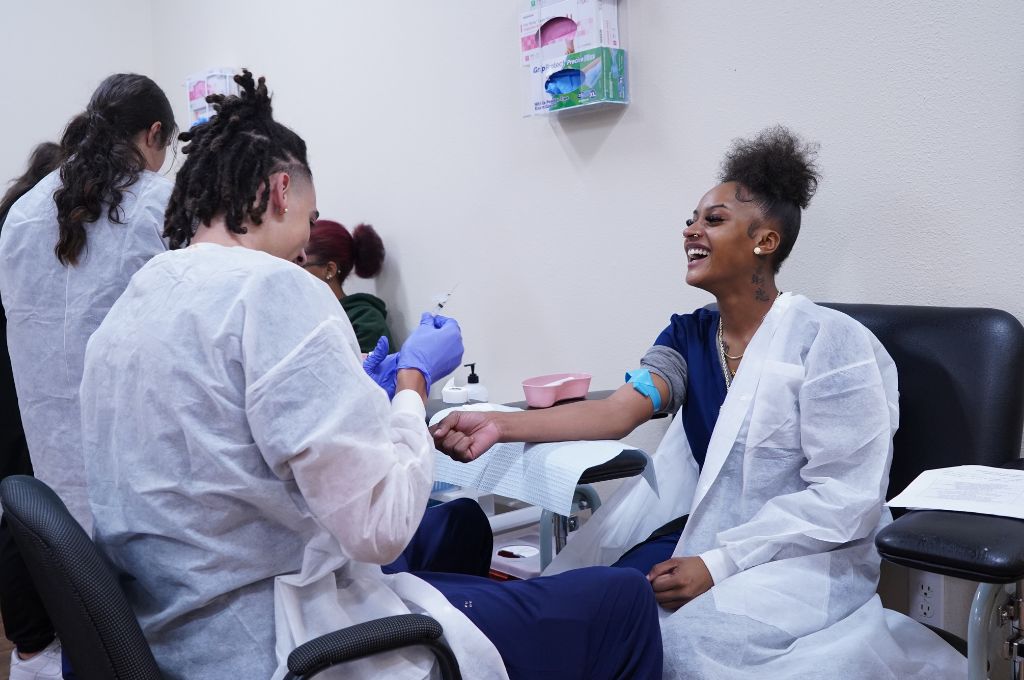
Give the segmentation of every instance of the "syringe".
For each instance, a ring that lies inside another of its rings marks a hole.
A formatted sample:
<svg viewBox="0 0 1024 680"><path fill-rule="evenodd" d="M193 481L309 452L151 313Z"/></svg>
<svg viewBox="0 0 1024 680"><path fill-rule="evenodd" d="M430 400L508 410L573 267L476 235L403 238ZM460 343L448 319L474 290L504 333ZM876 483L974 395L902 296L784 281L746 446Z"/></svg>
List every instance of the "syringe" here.
<svg viewBox="0 0 1024 680"><path fill-rule="evenodd" d="M458 285L458 281L447 294L438 299L433 312L435 315L440 314L443 309L447 303L452 294L459 284Z"/></svg>

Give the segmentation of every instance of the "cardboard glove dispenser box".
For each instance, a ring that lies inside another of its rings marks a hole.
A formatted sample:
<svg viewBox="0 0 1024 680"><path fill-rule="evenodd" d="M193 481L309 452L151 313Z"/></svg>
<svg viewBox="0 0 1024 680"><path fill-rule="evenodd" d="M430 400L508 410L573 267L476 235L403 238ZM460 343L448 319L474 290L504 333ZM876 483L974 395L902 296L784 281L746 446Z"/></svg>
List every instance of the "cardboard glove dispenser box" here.
<svg viewBox="0 0 1024 680"><path fill-rule="evenodd" d="M525 115L531 116L604 104L624 105L629 102L626 53L619 40L616 0L532 0L530 9L520 16L520 43L526 90Z"/></svg>

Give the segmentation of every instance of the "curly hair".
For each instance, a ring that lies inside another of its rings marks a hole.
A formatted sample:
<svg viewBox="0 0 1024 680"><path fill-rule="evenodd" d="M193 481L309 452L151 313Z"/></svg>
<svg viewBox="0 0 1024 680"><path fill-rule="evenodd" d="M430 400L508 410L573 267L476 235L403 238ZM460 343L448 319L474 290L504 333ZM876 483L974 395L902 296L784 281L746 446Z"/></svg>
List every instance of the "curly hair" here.
<svg viewBox="0 0 1024 680"><path fill-rule="evenodd" d="M66 155L59 170L62 186L54 193L59 231L55 254L62 264L74 266L87 244L86 224L96 222L105 210L111 222L121 223L121 206L124 191L134 184L146 166L146 161L132 139L140 132L145 131L158 121L161 125L159 141L166 144L177 130L169 100L157 84L148 77L135 74L115 74L106 78L96 89L85 111L71 120L64 132L60 144Z"/></svg>
<svg viewBox="0 0 1024 680"><path fill-rule="evenodd" d="M780 240L772 265L776 273L790 253L799 233L801 221L801 210L807 208L822 176L816 164L818 145L804 142L787 128L777 125L764 130L752 139L737 139L725 157L719 179L722 183L733 182L738 184L736 200L757 202L765 218L773 220L779 228ZM751 225L751 237L758 223Z"/></svg>
<svg viewBox="0 0 1024 680"><path fill-rule="evenodd" d="M385 248L380 237L370 224L359 224L351 233L340 223L329 220L318 220L311 229L309 241L306 247L307 258L323 262L334 262L338 269L337 276L340 284L354 271L360 278L371 278L379 274L382 268L385 255Z"/></svg>
<svg viewBox="0 0 1024 680"><path fill-rule="evenodd" d="M58 167L62 159L61 147L57 144L52 142L45 142L36 146L30 156L28 167L23 175L13 180L0 201L0 226L1 228L11 208L17 200L35 186L40 180Z"/></svg>
<svg viewBox="0 0 1024 680"><path fill-rule="evenodd" d="M189 245L200 224L207 224L218 215L223 215L229 231L240 234L247 233L246 221L259 226L269 202L270 175L282 171L303 173L308 179L312 177L307 158L305 142L293 131L273 119L271 101L263 76L256 81L247 69L233 78L241 90L239 96L211 95L205 99L215 107L216 115L180 135L186 160L178 172L165 217L164 236L169 239L171 250Z"/></svg>

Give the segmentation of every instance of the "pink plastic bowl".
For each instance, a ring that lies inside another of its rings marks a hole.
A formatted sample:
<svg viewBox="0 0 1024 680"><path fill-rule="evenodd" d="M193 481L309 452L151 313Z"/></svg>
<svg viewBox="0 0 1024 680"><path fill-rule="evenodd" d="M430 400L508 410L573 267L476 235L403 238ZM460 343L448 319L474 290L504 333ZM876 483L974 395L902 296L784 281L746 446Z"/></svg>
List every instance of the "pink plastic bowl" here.
<svg viewBox="0 0 1024 680"><path fill-rule="evenodd" d="M522 384L527 404L531 407L538 408L546 408L559 401L585 397L589 389L591 378L591 374L581 373L560 373L534 377L524 380Z"/></svg>

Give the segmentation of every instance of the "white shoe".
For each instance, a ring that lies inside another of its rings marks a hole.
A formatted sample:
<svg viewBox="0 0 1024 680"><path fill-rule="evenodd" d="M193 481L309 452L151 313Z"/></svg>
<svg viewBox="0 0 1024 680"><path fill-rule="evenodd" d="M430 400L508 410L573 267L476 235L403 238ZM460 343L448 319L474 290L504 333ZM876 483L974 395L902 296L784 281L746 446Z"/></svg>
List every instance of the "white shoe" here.
<svg viewBox="0 0 1024 680"><path fill-rule="evenodd" d="M56 639L43 650L29 659L21 659L16 650L12 651L9 680L62 680L62 659L60 640Z"/></svg>

